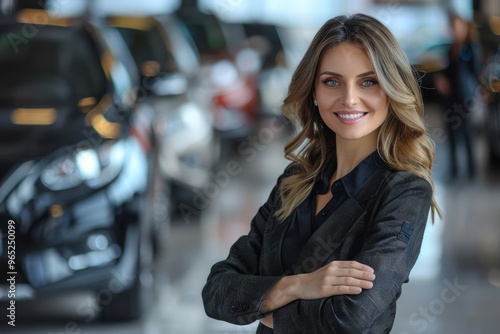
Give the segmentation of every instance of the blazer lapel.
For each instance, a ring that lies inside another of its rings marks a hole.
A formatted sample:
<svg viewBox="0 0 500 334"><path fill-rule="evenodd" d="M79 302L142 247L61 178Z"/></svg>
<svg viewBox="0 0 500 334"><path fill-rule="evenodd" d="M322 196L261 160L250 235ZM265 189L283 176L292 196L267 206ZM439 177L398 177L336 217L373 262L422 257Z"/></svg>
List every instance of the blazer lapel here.
<svg viewBox="0 0 500 334"><path fill-rule="evenodd" d="M292 269L292 274L311 272L321 267L324 263L336 249L353 228L361 221L366 214L364 208L360 206L357 200L353 198L349 198L316 230L308 241L303 247L296 265Z"/></svg>

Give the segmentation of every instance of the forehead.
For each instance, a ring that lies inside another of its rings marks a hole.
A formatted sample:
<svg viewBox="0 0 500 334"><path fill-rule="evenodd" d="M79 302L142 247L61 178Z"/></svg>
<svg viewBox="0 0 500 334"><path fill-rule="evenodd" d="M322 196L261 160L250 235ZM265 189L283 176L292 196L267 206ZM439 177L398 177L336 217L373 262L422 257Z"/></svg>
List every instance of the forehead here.
<svg viewBox="0 0 500 334"><path fill-rule="evenodd" d="M321 56L318 68L319 71L332 71L338 73L349 71L355 71L362 73L373 69L372 63L366 51L363 46L357 43L347 42L343 42L325 50Z"/></svg>

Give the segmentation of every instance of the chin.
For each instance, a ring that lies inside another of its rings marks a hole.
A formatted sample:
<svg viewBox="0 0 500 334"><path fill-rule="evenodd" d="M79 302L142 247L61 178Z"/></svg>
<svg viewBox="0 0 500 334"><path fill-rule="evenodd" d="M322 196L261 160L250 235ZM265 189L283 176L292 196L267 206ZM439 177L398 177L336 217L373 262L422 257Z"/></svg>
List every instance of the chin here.
<svg viewBox="0 0 500 334"><path fill-rule="evenodd" d="M351 133L345 134L347 133L342 133L336 132L336 134L337 138L342 140L353 141L361 139L365 137L367 136L365 135L355 133Z"/></svg>

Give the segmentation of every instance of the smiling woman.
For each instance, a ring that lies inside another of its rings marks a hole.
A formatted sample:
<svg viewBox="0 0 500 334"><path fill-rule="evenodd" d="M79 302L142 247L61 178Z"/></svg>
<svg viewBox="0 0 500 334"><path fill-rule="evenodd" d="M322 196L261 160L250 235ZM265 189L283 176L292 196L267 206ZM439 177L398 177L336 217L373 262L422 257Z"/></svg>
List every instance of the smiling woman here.
<svg viewBox="0 0 500 334"><path fill-rule="evenodd" d="M205 309L209 316L237 324L244 324L259 320L258 333L390 333L396 312L396 301L418 257L429 211L440 213L434 201L431 172L434 155L433 145L424 128L422 100L416 78L403 52L388 29L374 18L361 14L349 17L340 16L327 21L316 35L293 75L282 110L292 123L300 125L299 131L285 147L285 156L292 162L280 177L268 200L259 210L252 222L249 234L240 238L233 246L227 259L214 265L203 290Z"/></svg>

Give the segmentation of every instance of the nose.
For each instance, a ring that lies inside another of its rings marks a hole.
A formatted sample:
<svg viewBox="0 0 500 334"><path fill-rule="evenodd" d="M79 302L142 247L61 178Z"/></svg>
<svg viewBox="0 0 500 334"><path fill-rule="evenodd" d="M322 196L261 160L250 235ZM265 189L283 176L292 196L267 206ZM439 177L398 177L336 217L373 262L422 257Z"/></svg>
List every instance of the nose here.
<svg viewBox="0 0 500 334"><path fill-rule="evenodd" d="M352 107L356 105L358 103L359 99L357 88L353 85L346 85L344 91L344 95L342 98L342 102L344 106L348 107Z"/></svg>

